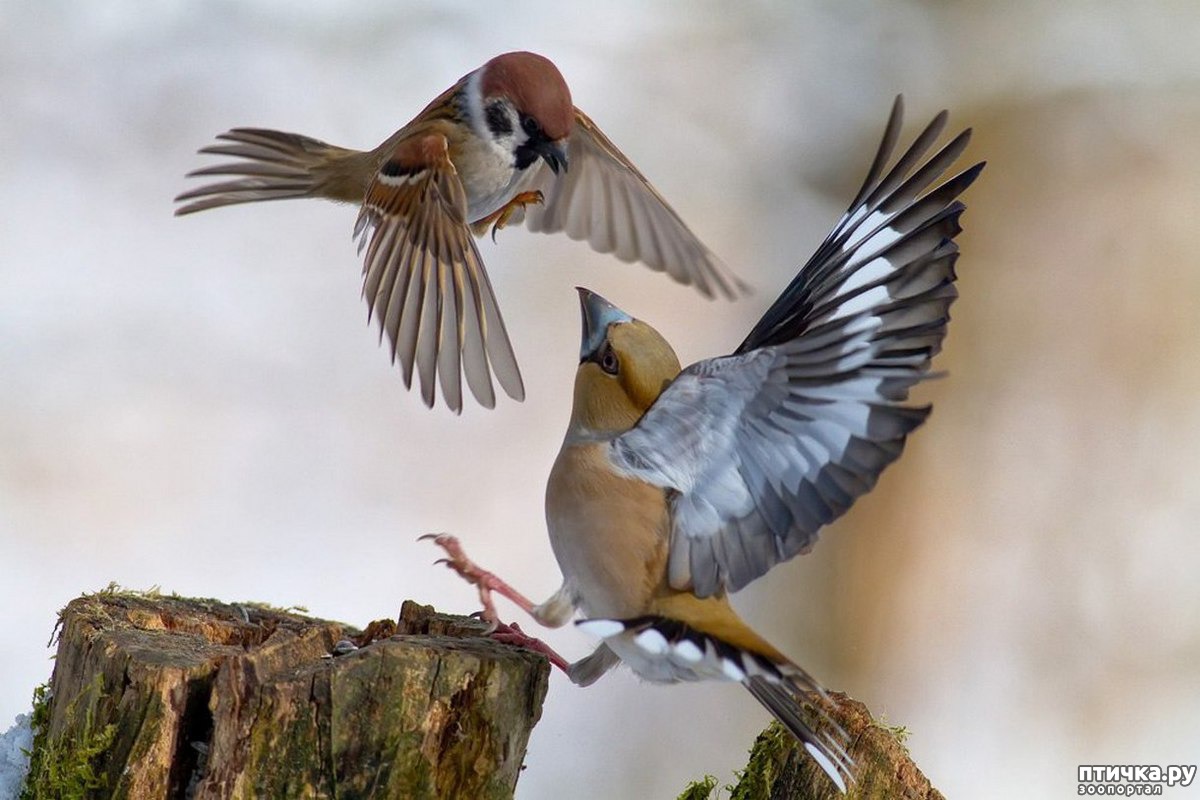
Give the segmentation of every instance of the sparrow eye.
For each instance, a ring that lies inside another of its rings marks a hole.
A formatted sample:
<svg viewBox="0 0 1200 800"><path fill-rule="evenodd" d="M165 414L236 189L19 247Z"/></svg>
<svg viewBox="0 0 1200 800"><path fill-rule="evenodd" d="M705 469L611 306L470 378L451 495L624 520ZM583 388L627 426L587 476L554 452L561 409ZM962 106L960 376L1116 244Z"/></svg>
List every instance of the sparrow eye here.
<svg viewBox="0 0 1200 800"><path fill-rule="evenodd" d="M613 350L611 344L606 346L599 363L602 369L605 373L612 375L616 375L619 369L619 364L617 356Z"/></svg>
<svg viewBox="0 0 1200 800"><path fill-rule="evenodd" d="M541 129L537 120L530 116L526 115L521 115L521 124L524 131L529 138L534 138L540 135Z"/></svg>

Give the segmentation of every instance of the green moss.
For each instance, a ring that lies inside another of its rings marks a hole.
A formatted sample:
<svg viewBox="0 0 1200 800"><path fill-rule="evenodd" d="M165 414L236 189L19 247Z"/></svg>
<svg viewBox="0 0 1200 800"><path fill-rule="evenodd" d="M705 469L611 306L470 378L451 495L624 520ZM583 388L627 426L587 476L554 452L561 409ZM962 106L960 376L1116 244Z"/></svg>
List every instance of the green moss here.
<svg viewBox="0 0 1200 800"><path fill-rule="evenodd" d="M724 791L729 793L729 800L767 800L794 745L790 733L774 720L756 739L750 752L746 769L735 771L735 785L724 785ZM712 793L718 786L719 780L712 776L705 776L702 780L691 782L677 800L716 800L722 795L719 791L713 798Z"/></svg>
<svg viewBox="0 0 1200 800"><path fill-rule="evenodd" d="M159 585L154 585L145 590L138 590L126 588L115 582L110 582L105 588L89 595L83 595L88 596L110 597L117 596L147 598L153 599L164 596Z"/></svg>
<svg viewBox="0 0 1200 800"><path fill-rule="evenodd" d="M102 696L99 674L90 686L69 702L65 712L67 719L75 719L79 713L79 702L86 699L86 708L78 740L51 740L49 735L51 698L48 685L35 688L32 724L35 736L30 756L29 774L19 800L78 800L107 789L103 772L96 766L110 747L116 734L116 725L97 726L94 719L96 701Z"/></svg>
<svg viewBox="0 0 1200 800"><path fill-rule="evenodd" d="M718 784L718 778L707 774L703 779L691 782L678 797L677 800L710 800L713 790L717 788Z"/></svg>
<svg viewBox="0 0 1200 800"><path fill-rule="evenodd" d="M768 800L771 790L792 747L793 739L788 731L777 722L773 721L756 739L751 751L746 769L737 773L738 784L731 788L730 800Z"/></svg>
<svg viewBox="0 0 1200 800"><path fill-rule="evenodd" d="M31 716L31 726L34 733L47 729L50 717L50 688L48 683L35 687L33 695L33 706Z"/></svg>
<svg viewBox="0 0 1200 800"><path fill-rule="evenodd" d="M97 591L81 595L81 599L92 600L119 597L146 599L156 599L164 596L159 586L155 585L146 590L134 590L123 587L115 582L109 582L104 588ZM51 633L47 646L52 646L56 644L63 625L65 621L66 607L59 610L56 621ZM98 604L93 604L97 611L102 607Z"/></svg>
<svg viewBox="0 0 1200 800"><path fill-rule="evenodd" d="M248 601L235 604L265 612L272 612L283 615L290 615L295 614L306 615L310 613L307 607L302 605L278 606L263 602L255 601Z"/></svg>
<svg viewBox="0 0 1200 800"><path fill-rule="evenodd" d="M874 726L888 732L903 748L905 753L908 753L906 742L909 737L910 732L906 726L902 725L892 725L887 722L886 715L880 715L880 717L873 721Z"/></svg>

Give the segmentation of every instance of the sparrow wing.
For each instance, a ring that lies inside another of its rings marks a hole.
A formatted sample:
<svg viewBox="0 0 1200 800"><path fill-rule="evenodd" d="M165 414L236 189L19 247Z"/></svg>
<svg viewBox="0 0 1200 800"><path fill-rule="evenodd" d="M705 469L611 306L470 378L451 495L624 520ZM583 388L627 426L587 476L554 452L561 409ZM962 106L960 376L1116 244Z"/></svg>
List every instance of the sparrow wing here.
<svg viewBox="0 0 1200 800"><path fill-rule="evenodd" d="M737 590L779 562L811 549L820 528L845 512L855 499L872 488L883 469L900 455L906 436L926 419L930 408L907 404L909 389L928 375L931 358L941 347L953 298L961 202L954 200L983 169L980 163L929 190L966 146L969 129L927 159L926 154L946 120L941 113L886 175L881 175L894 147L903 109L898 97L878 155L857 198L823 244L734 355L700 362L686 369L668 386L635 427L614 439L608 452L617 469L669 490L673 511L668 575L672 586L706 596L724 588Z"/></svg>
<svg viewBox="0 0 1200 800"><path fill-rule="evenodd" d="M612 253L625 262L640 261L655 271L665 271L680 284L693 285L708 298L719 292L731 300L748 289L688 228L680 217L628 159L582 111L575 109L575 125L569 137L568 154L569 165L565 172L556 175L543 163L529 188L543 191L544 204L527 206L524 211L527 227L532 231L549 233L564 232L573 239L586 241L596 252Z"/></svg>
<svg viewBox="0 0 1200 800"><path fill-rule="evenodd" d="M490 408L496 403L490 375L493 370L502 388L517 401L524 398L523 382L490 282L468 227L466 193L448 156L448 140L437 132L425 132L400 141L382 164L368 187L355 228L361 253L365 248L363 295L391 345L393 360L399 358L406 386L410 386L415 365L425 404L433 406L436 372L447 405L457 413L462 407L461 375L465 375L470 391L483 406Z"/></svg>

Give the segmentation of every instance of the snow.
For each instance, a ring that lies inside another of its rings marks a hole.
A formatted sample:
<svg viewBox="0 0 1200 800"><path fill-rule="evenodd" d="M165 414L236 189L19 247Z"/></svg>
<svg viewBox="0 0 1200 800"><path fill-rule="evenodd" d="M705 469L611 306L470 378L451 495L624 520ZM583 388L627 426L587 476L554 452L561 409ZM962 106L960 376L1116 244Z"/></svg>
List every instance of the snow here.
<svg viewBox="0 0 1200 800"><path fill-rule="evenodd" d="M25 779L29 764L28 752L32 747L33 734L31 726L31 714L21 714L16 717L13 725L7 731L0 735L0 800L15 800L18 796Z"/></svg>

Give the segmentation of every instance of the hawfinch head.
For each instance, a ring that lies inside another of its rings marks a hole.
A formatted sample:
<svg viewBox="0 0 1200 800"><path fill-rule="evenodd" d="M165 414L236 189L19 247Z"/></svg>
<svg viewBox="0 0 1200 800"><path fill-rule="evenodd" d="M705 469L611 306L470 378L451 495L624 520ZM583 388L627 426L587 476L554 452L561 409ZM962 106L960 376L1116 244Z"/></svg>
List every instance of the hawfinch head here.
<svg viewBox="0 0 1200 800"><path fill-rule="evenodd" d="M593 432L613 432L626 430L633 426L680 371L680 363L673 349L656 330L640 320L635 319L600 296L586 289L579 288L583 324L580 361L575 384L573 422Z"/></svg>

